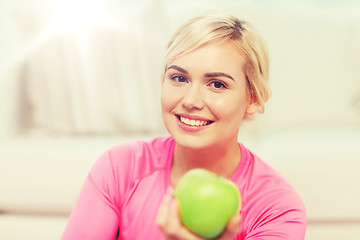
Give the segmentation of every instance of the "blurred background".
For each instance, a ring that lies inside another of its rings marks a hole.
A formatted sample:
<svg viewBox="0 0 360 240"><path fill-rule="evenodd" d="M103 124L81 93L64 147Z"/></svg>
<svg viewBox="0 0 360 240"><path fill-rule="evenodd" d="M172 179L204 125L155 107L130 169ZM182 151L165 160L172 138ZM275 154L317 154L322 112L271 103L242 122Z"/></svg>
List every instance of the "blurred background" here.
<svg viewBox="0 0 360 240"><path fill-rule="evenodd" d="M304 200L308 213L308 228L306 240L359 239L360 231L360 110L360 0L354 0L251 0L166 0L0 0L0 239L60 239L68 217L89 169L100 154L113 145L126 141L140 140L167 134L162 122L160 111L160 74L166 42L178 26L190 17L215 9L226 11L252 23L266 41L270 55L270 84L273 96L267 104L265 113L244 124L238 139L285 176L295 187Z"/></svg>

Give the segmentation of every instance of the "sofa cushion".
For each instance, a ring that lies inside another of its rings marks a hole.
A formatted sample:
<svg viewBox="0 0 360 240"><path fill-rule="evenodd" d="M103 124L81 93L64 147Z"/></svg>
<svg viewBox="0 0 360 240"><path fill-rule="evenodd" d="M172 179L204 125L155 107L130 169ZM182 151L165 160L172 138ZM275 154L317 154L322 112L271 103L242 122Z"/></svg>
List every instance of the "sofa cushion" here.
<svg viewBox="0 0 360 240"><path fill-rule="evenodd" d="M66 214L70 212L76 200L85 179L91 167L98 157L105 151L112 146L122 142L150 138L145 136L128 136L130 137L64 138L36 138L27 137L7 141L0 144L0 158L2 162L0 170L0 191L1 195L0 202L0 211L10 212L33 213L57 213Z"/></svg>
<svg viewBox="0 0 360 240"><path fill-rule="evenodd" d="M309 219L360 219L360 210L359 206L360 194L360 176L359 172L360 166L360 129L334 129L300 129L269 134L260 140L256 147L255 151L259 156L284 175L293 185L304 200L308 213Z"/></svg>
<svg viewBox="0 0 360 240"><path fill-rule="evenodd" d="M67 216L32 215L4 214L0 214L0 239L9 240L33 239L40 240L55 240L60 239L66 225L67 221Z"/></svg>
<svg viewBox="0 0 360 240"><path fill-rule="evenodd" d="M341 239L352 240L358 240L359 236L360 222L348 222L350 223L344 222L327 222L329 223L323 222L325 223L318 223L308 224L306 233L305 240L337 240Z"/></svg>

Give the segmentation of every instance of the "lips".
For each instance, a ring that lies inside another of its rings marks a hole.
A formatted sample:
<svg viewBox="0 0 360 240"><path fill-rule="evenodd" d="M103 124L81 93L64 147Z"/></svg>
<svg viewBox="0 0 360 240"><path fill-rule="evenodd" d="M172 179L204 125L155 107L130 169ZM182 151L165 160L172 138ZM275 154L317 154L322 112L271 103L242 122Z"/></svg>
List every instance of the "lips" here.
<svg viewBox="0 0 360 240"><path fill-rule="evenodd" d="M198 128L202 127L207 126L213 123L214 121L207 119L202 117L185 114L175 114L175 115L181 123L187 126L192 127L198 127Z"/></svg>

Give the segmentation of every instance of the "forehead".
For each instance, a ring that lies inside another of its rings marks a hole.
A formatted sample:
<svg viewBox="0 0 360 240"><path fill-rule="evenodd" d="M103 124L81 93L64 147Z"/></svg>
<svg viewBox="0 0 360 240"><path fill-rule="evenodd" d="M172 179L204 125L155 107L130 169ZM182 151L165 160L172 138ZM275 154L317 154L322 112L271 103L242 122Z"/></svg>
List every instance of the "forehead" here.
<svg viewBox="0 0 360 240"><path fill-rule="evenodd" d="M245 59L239 49L232 44L228 42L209 42L193 51L184 55L178 57L173 60L168 66L175 65L179 66L187 70L189 73L194 72L224 72L229 74L236 78L244 76L244 67Z"/></svg>

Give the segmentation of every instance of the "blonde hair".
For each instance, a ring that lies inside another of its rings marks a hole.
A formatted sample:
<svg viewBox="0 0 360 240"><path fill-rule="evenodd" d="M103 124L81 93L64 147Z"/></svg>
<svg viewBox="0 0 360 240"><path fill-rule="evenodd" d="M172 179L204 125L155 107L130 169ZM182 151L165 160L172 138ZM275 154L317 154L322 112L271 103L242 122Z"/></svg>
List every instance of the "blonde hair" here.
<svg viewBox="0 0 360 240"><path fill-rule="evenodd" d="M179 57L195 50L207 43L214 40L228 42L234 45L244 57L246 61L243 69L246 76L248 91L252 103L256 103L260 106L258 112L264 113L264 106L270 96L270 89L268 85L269 70L268 55L265 45L262 39L255 29L248 23L228 14L220 12L212 12L205 15L193 18L180 27L170 40L165 55L164 61L163 78L169 64Z"/></svg>

